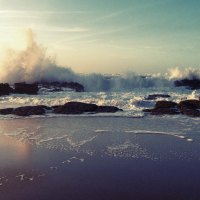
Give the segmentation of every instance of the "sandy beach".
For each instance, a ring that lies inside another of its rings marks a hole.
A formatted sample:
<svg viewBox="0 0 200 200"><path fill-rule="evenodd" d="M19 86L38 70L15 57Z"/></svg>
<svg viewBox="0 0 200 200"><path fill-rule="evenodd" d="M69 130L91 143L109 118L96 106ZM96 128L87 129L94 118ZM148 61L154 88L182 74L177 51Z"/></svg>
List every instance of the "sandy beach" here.
<svg viewBox="0 0 200 200"><path fill-rule="evenodd" d="M185 132L182 130L189 130L189 126L193 126L189 118L181 125L181 120L177 121L171 118L146 118L94 117L84 117L78 116L76 117L40 118L32 118L1 120L0 123L1 130L0 143L0 199L5 200L28 199L32 200L65 199L110 199L135 199L139 200L148 199L200 199L200 193L199 189L200 179L200 175L199 171L200 165L200 139L198 134L198 130L193 127L193 132ZM165 126L166 122L170 126L167 131ZM192 123L199 123L195 119Z"/></svg>

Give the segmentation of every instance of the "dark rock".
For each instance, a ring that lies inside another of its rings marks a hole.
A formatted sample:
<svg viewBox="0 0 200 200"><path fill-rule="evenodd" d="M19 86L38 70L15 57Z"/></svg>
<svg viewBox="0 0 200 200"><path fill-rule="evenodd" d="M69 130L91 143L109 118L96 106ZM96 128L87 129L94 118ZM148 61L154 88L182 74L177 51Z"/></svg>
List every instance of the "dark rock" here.
<svg viewBox="0 0 200 200"><path fill-rule="evenodd" d="M81 114L86 112L93 113L113 113L118 111L122 111L122 110L114 106L97 106L96 104L92 104L79 102L69 102L61 106L53 106L53 111L54 113L63 114Z"/></svg>
<svg viewBox="0 0 200 200"><path fill-rule="evenodd" d="M50 107L42 105L34 106L25 106L16 108L12 108L0 109L0 114L4 115L11 114L17 115L20 116L41 115L45 114L47 110L56 114L81 114L86 112L93 113L107 112L108 113L113 112L111 113L116 112L122 110L116 107L112 106L97 106L96 104L92 104L79 102L69 102L63 105L55 106Z"/></svg>
<svg viewBox="0 0 200 200"><path fill-rule="evenodd" d="M84 92L84 86L79 83L75 82L56 82L58 81L54 82L44 82L44 81L40 83L42 87L48 88L52 88L53 86L53 90L51 91L62 91L61 87L62 88L69 88L76 91L77 92Z"/></svg>
<svg viewBox="0 0 200 200"><path fill-rule="evenodd" d="M3 115L13 114L13 110L15 109L12 108L6 108L4 109L0 109L0 114Z"/></svg>
<svg viewBox="0 0 200 200"><path fill-rule="evenodd" d="M177 103L170 101L157 101L155 105L155 109L164 108L176 108L177 107Z"/></svg>
<svg viewBox="0 0 200 200"><path fill-rule="evenodd" d="M64 87L73 89L77 92L84 92L84 86L76 82L63 82L62 84L61 82L61 87Z"/></svg>
<svg viewBox="0 0 200 200"><path fill-rule="evenodd" d="M29 106L19 107L13 110L13 114L15 115L22 116L39 115L41 115L45 114L45 106L40 105L38 106Z"/></svg>
<svg viewBox="0 0 200 200"><path fill-rule="evenodd" d="M170 115L180 114L180 112L175 108L158 108L156 109L152 109L151 112L152 115L167 115L165 114Z"/></svg>
<svg viewBox="0 0 200 200"><path fill-rule="evenodd" d="M149 96L145 99L148 100L154 100L158 98L169 98L170 96L171 95L163 94L153 94L151 95L147 95Z"/></svg>
<svg viewBox="0 0 200 200"><path fill-rule="evenodd" d="M189 79L176 80L174 83L174 84L176 87L185 86L189 89L193 89L192 90L196 89L200 89L200 80L196 78L192 79L193 80Z"/></svg>
<svg viewBox="0 0 200 200"><path fill-rule="evenodd" d="M154 108L152 109L144 109L143 112L148 112L153 115L172 115L179 114L180 112L177 108L177 103L170 101L157 101Z"/></svg>
<svg viewBox="0 0 200 200"><path fill-rule="evenodd" d="M141 110L144 112L148 112L148 113L152 112L153 109L145 109Z"/></svg>
<svg viewBox="0 0 200 200"><path fill-rule="evenodd" d="M200 109L200 100L197 100L193 99L191 100L187 100L181 101L178 105L178 107L180 110L185 109Z"/></svg>
<svg viewBox="0 0 200 200"><path fill-rule="evenodd" d="M15 83L14 86L15 87L14 90L15 93L24 94L30 94L32 95L37 94L39 89L37 84L33 84L21 83Z"/></svg>
<svg viewBox="0 0 200 200"><path fill-rule="evenodd" d="M168 115L178 114L180 113L188 116L195 117L200 117L200 100L186 100L182 101L178 104L174 102L168 101L158 101L153 109L144 109L143 112L148 112L153 115L159 115L170 114Z"/></svg>
<svg viewBox="0 0 200 200"><path fill-rule="evenodd" d="M100 113L114 113L118 111L122 111L122 109L120 109L114 106L98 106L98 107L95 111L95 112Z"/></svg>
<svg viewBox="0 0 200 200"><path fill-rule="evenodd" d="M200 111L195 109L182 109L181 112L182 114L192 117L200 117Z"/></svg>
<svg viewBox="0 0 200 200"><path fill-rule="evenodd" d="M0 96L3 95L8 95L13 92L13 90L9 85L8 83L0 83Z"/></svg>
<svg viewBox="0 0 200 200"><path fill-rule="evenodd" d="M96 109L97 111L98 106L94 104L91 104L79 102L69 102L61 106L56 106L52 107L53 109L53 113L62 114L81 114L85 112L95 112Z"/></svg>
<svg viewBox="0 0 200 200"><path fill-rule="evenodd" d="M200 111L197 109L200 109L200 101L198 100L184 100L186 101L181 101L178 105L178 107L180 111L182 114L194 117L199 117L200 115Z"/></svg>

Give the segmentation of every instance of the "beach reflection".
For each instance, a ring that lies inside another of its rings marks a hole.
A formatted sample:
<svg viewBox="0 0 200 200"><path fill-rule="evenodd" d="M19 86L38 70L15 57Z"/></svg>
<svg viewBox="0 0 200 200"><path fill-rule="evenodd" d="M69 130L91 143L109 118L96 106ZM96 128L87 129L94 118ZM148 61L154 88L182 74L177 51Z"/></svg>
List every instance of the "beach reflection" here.
<svg viewBox="0 0 200 200"><path fill-rule="evenodd" d="M31 149L31 145L23 142L18 141L10 137L6 136L0 136L0 166L3 167L12 167L18 165L24 164L28 159L30 156L32 150Z"/></svg>

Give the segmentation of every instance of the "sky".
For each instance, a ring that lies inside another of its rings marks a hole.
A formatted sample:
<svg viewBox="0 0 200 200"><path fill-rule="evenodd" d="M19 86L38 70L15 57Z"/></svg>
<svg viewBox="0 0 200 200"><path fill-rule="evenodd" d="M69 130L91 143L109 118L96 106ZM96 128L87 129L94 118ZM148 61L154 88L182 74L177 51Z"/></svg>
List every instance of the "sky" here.
<svg viewBox="0 0 200 200"><path fill-rule="evenodd" d="M25 39L24 30L31 28L34 32L39 43L46 48L49 55L55 57L58 64L70 67L75 71L81 73L89 73L93 72L108 73L121 73L129 71L133 71L139 73L146 73L165 72L168 68L179 67L199 67L200 59L200 1L198 0L94 0L0 0L0 59L3 55L4 50L11 47L17 49L24 48L25 44Z"/></svg>

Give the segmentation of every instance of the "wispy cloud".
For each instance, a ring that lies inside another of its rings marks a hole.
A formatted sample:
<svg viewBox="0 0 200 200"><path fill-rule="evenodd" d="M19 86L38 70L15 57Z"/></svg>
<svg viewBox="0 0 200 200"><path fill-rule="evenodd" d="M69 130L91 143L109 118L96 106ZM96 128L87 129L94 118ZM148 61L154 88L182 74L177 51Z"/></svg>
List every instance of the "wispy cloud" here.
<svg viewBox="0 0 200 200"><path fill-rule="evenodd" d="M0 18L29 18L33 18L48 17L62 15L78 15L87 14L91 11L83 11L79 10L69 11L46 11L40 10L42 11L25 10L0 10Z"/></svg>
<svg viewBox="0 0 200 200"><path fill-rule="evenodd" d="M74 36L70 38L62 40L56 42L56 44L61 44L65 43L70 44L68 43L84 42L89 40L93 41L92 40L96 41L101 39L99 38L102 38L102 36L111 34L115 33L126 30L123 28L114 28L116 29L112 29L98 32L83 34L85 35L80 35Z"/></svg>
<svg viewBox="0 0 200 200"><path fill-rule="evenodd" d="M49 27L42 26L44 27L37 27L34 29L47 32L64 32L62 33L67 32L65 33L69 32L78 33L88 32L89 30L90 29L79 27L70 27L72 28L64 27L48 26Z"/></svg>
<svg viewBox="0 0 200 200"><path fill-rule="evenodd" d="M88 21L85 23L91 23L96 22L103 21L117 17L126 13L132 10L132 8L125 8L127 9L120 10L113 12L112 12L108 14L103 15L101 16Z"/></svg>

